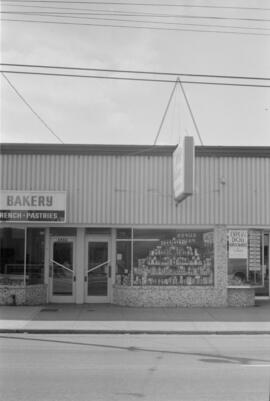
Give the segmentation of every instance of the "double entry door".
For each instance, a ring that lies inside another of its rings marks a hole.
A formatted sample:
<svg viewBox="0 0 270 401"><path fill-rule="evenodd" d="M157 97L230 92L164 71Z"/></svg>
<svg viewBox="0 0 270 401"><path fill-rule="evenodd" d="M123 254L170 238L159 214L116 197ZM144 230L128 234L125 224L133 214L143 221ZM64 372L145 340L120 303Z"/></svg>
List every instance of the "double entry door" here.
<svg viewBox="0 0 270 401"><path fill-rule="evenodd" d="M50 247L49 284L49 301L57 303L73 303L78 302L93 303L105 303L110 301L111 293L111 262L110 258L111 252L111 243L109 237L93 236L87 236L85 244L85 254L83 258L84 263L82 263L81 255L76 255L75 252L76 237L52 237Z"/></svg>

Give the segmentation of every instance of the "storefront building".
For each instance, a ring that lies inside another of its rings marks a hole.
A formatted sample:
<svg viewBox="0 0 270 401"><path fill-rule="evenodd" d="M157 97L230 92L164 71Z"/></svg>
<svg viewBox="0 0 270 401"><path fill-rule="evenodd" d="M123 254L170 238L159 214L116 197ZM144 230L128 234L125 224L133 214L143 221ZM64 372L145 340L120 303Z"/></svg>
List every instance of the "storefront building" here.
<svg viewBox="0 0 270 401"><path fill-rule="evenodd" d="M195 147L195 184L193 194L176 203L173 189L173 146L62 145L44 144L1 144L1 181L0 228L1 250L0 281L0 304L78 303L113 303L121 305L138 306L240 306L254 305L255 296L269 297L270 197L270 147Z"/></svg>

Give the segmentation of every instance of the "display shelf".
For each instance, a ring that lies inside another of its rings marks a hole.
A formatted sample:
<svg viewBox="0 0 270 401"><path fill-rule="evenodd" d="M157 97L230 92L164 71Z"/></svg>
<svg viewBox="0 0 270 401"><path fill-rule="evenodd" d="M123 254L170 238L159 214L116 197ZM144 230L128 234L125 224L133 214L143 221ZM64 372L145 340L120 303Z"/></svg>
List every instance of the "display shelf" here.
<svg viewBox="0 0 270 401"><path fill-rule="evenodd" d="M151 249L146 257L137 259L137 266L134 266L133 273L133 284L137 286L144 285L201 285L213 285L214 280L213 273L213 233L206 233L191 232L187 233L179 233L176 238L161 241L160 244Z"/></svg>

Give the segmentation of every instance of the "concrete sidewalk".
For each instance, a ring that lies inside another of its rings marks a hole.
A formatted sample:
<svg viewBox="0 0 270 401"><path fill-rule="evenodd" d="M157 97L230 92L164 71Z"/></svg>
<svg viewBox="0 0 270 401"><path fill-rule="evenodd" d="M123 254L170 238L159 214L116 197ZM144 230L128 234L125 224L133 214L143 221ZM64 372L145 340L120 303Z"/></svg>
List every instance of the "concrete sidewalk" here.
<svg viewBox="0 0 270 401"><path fill-rule="evenodd" d="M113 334L122 333L138 334L142 333L157 334L270 334L270 301L256 301L256 306L247 308L137 308L125 307L108 304L86 304L82 305L66 304L52 304L35 307L28 306L0 306L0 333L42 333L77 334L88 333Z"/></svg>

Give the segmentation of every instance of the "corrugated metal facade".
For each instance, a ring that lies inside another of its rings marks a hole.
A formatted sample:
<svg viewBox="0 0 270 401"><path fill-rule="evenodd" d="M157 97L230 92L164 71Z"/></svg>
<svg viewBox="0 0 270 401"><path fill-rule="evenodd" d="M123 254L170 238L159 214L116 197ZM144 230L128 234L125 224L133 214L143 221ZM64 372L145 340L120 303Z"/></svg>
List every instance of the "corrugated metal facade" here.
<svg viewBox="0 0 270 401"><path fill-rule="evenodd" d="M136 156L120 155L50 154L1 154L1 190L30 190L67 191L68 224L99 225L208 225L220 224L270 227L270 157L227 157L196 156L195 179L196 193L176 206L173 198L172 155L140 155Z"/></svg>

